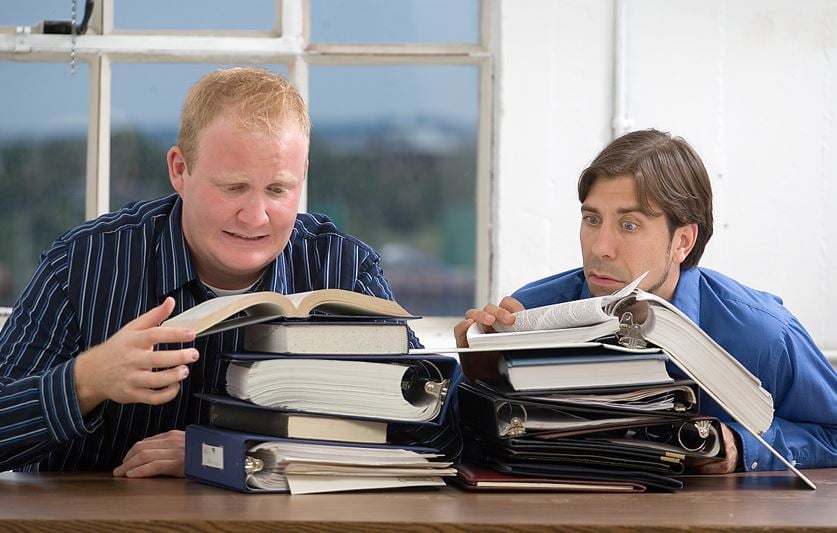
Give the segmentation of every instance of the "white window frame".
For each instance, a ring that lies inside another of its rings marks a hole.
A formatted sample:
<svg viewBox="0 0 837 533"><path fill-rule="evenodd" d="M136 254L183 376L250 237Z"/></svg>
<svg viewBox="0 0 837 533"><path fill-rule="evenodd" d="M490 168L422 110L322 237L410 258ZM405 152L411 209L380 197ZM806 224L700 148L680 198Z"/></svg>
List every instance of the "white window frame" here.
<svg viewBox="0 0 837 533"><path fill-rule="evenodd" d="M490 258L493 239L492 223L493 97L494 64L491 41L497 5L490 0L480 0L480 40L473 44L347 44L313 44L309 42L310 0L276 0L276 33L263 31L191 31L187 32L115 30L113 26L113 0L97 0L87 33L79 36L39 34L26 27L0 27L0 60L68 62L73 49L77 61L89 65L89 116L87 158L85 216L89 219L110 211L111 64L121 62L188 63L282 63L288 65L290 78L307 100L308 95L309 65L389 65L422 64L474 65L479 68L479 109L477 145L475 264L476 302L488 302L492 278ZM307 209L307 190L303 190L300 208L303 212Z"/></svg>

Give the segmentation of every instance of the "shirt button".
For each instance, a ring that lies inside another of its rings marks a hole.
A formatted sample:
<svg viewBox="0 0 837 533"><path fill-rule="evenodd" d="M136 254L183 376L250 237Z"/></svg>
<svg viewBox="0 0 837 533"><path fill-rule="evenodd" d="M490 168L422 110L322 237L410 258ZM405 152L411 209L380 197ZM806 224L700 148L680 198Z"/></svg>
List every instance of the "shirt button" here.
<svg viewBox="0 0 837 533"><path fill-rule="evenodd" d="M798 461L792 460L791 462L792 466L796 467L798 463L796 462Z"/></svg>
<svg viewBox="0 0 837 533"><path fill-rule="evenodd" d="M754 461L751 465L751 470L756 470L758 466L758 462L756 461Z"/></svg>

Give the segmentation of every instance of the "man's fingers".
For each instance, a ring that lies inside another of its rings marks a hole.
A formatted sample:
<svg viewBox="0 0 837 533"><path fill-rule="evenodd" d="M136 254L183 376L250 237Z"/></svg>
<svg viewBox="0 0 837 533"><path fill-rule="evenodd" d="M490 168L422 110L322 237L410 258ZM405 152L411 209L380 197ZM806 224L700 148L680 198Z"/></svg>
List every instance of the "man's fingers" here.
<svg viewBox="0 0 837 533"><path fill-rule="evenodd" d="M143 332L145 336L144 339L150 345L179 343L188 343L194 341L196 335L194 330L183 328L159 327L151 327Z"/></svg>
<svg viewBox="0 0 837 533"><path fill-rule="evenodd" d="M119 477L147 477L161 475L184 476L183 468L185 444L185 433L180 430L173 430L144 439L134 444L123 459L123 463L113 470L113 475Z"/></svg>
<svg viewBox="0 0 837 533"><path fill-rule="evenodd" d="M519 301L512 297L506 296L500 302L499 306L510 313L514 313L525 310L525 308Z"/></svg>
<svg viewBox="0 0 837 533"><path fill-rule="evenodd" d="M454 328L454 333L456 342L456 346L460 348L467 348L468 346L467 336L466 334L471 325L475 322L473 319L468 318L459 322Z"/></svg>
<svg viewBox="0 0 837 533"><path fill-rule="evenodd" d="M184 477L184 458L172 459L159 460L144 464L134 468L126 470L125 477L132 478L140 478L160 476Z"/></svg>
<svg viewBox="0 0 837 533"><path fill-rule="evenodd" d="M169 317L173 310L175 305L175 300L171 297L167 297L163 303L141 315L129 323L126 327L133 329L142 330L151 328L157 326L162 322Z"/></svg>
<svg viewBox="0 0 837 533"><path fill-rule="evenodd" d="M500 305L489 304L485 306L484 311L485 314L491 316L491 321L489 325L493 324L494 322L498 320L504 324L511 325L515 319L514 315L505 308ZM503 301L507 300L504 297Z"/></svg>
<svg viewBox="0 0 837 533"><path fill-rule="evenodd" d="M189 376L189 369L184 365L180 365L169 369L157 371L147 371L139 372L133 380L133 385L142 390L148 389L156 391L162 390L171 385L175 385L184 379Z"/></svg>
<svg viewBox="0 0 837 533"><path fill-rule="evenodd" d="M169 402L175 398L179 392L181 377L172 382L169 378L170 383L166 385L154 388L148 387L143 384L151 380L143 380L142 384L139 384L129 391L125 393L124 398L120 403L143 403L151 405L158 405ZM170 372L177 369L172 369L164 372Z"/></svg>
<svg viewBox="0 0 837 533"><path fill-rule="evenodd" d="M199 356L199 352L193 348L186 348L177 350L162 350L149 352L147 364L141 364L140 368L168 368L192 363L198 360Z"/></svg>

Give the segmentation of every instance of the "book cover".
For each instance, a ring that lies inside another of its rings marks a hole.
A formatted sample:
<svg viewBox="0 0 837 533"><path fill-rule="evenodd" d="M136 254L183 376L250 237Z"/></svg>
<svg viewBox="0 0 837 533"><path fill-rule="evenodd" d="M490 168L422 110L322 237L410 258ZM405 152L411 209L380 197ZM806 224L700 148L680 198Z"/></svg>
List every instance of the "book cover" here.
<svg viewBox="0 0 837 533"><path fill-rule="evenodd" d="M349 418L343 418L261 408L250 403L220 396L200 396L210 401L209 421L211 425L243 432L277 437L362 443L382 444L387 442L387 422Z"/></svg>
<svg viewBox="0 0 837 533"><path fill-rule="evenodd" d="M490 468L473 464L464 463L457 465L457 477L452 480L459 486L467 490L492 491L580 492L631 493L645 492L646 487L638 483L613 481L602 481L575 479L565 479L548 477L528 476L497 472Z"/></svg>
<svg viewBox="0 0 837 533"><path fill-rule="evenodd" d="M278 438L195 424L187 426L185 434L185 474L188 479L242 492L281 492L304 493L407 487L437 487L445 485L440 476L456 475L448 462L436 461L437 451L430 448L381 445L357 445L338 442L314 441ZM296 464L291 475L286 477L284 465ZM299 490L295 490L292 476L301 481ZM374 470L376 466L391 467L389 471L382 469ZM377 484L374 476L368 476L370 470L377 474ZM403 478L407 479L403 484L397 481ZM398 468L410 469L403 473Z"/></svg>
<svg viewBox="0 0 837 533"><path fill-rule="evenodd" d="M567 350L566 354L559 350L550 350L543 353L521 352L507 352L499 360L499 371L516 391L523 391L551 389L555 390L630 385L645 385L663 383L673 383L673 379L668 373L665 365L668 358L664 353L604 353L597 351Z"/></svg>

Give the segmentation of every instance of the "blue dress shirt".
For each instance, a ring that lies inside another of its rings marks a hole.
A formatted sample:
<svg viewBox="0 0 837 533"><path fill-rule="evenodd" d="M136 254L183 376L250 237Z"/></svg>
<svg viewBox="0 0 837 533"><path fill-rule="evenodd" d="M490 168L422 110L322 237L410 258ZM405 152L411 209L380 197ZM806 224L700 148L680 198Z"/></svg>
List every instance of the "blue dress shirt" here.
<svg viewBox="0 0 837 533"><path fill-rule="evenodd" d="M780 298L745 286L717 272L703 268L691 268L681 272L672 303L755 375L774 399L774 420L763 438L791 463L800 468L837 467L837 374L798 320L783 306ZM529 283L512 295L528 308L591 297L582 269L575 269ZM719 418L736 431L741 438L744 469L749 470L784 470L785 466L708 396L701 397L702 412Z"/></svg>
<svg viewBox="0 0 837 533"><path fill-rule="evenodd" d="M194 393L223 393L226 366L217 354L240 347L237 331L202 337L194 342L202 357L191 368L175 400L159 406L106 402L82 417L75 394L73 371L76 356L108 339L127 323L172 296L177 301L173 315L215 296L199 281L181 229L181 202L177 194L160 199L129 204L120 210L85 223L62 236L42 256L42 260L0 334L0 469L47 470L78 470L111 469L120 464L131 445L144 438L206 420L206 403L194 397ZM267 269L252 291L274 291L286 294L325 288L341 288L388 299L394 296L382 271L378 254L365 243L341 232L323 215L299 214L286 248ZM410 331L410 347L421 346Z"/></svg>

